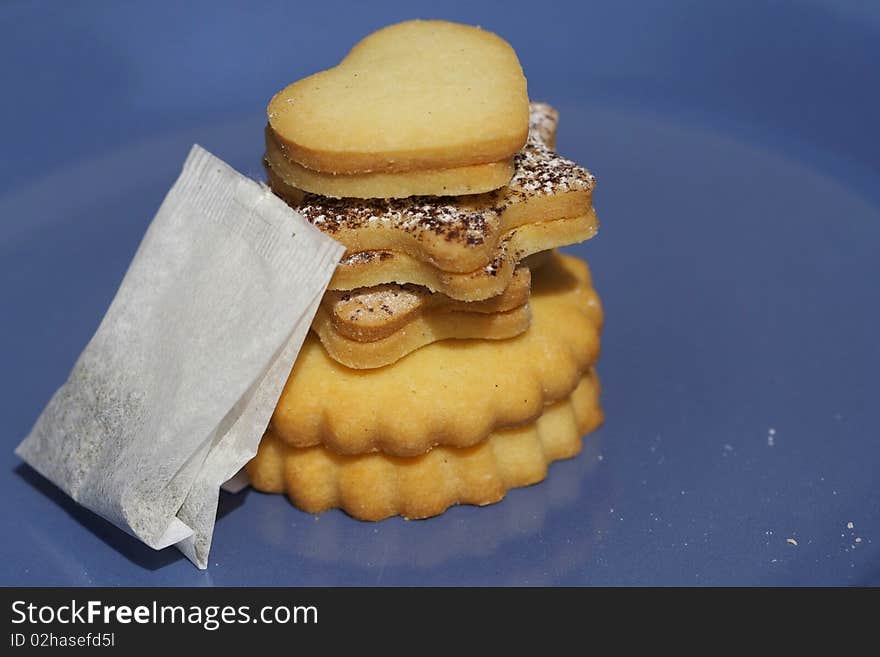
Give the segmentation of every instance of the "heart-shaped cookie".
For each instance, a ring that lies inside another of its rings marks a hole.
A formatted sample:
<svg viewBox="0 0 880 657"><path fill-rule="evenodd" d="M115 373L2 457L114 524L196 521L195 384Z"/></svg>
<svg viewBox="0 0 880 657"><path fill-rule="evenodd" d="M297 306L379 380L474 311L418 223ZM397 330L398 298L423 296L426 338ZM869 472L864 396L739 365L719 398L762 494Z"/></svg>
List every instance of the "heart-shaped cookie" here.
<svg viewBox="0 0 880 657"><path fill-rule="evenodd" d="M383 28L360 41L338 66L293 83L274 96L267 107L270 127L290 158L304 167L330 173L398 172L440 169L498 162L510 157L524 145L528 134L529 110L526 82L513 47L496 35L479 28L442 21L414 20Z"/></svg>

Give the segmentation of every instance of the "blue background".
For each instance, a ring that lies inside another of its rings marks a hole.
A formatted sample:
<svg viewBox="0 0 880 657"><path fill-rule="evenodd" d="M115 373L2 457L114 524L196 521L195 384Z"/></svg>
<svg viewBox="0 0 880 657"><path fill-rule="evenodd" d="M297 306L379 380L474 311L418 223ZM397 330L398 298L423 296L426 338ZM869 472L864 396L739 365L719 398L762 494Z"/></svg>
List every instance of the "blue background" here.
<svg viewBox="0 0 880 657"><path fill-rule="evenodd" d="M880 584L880 330L880 72L880 10L874 2L456 2L324 2L5 2L0 8L0 356L0 500L0 583L29 585L524 584ZM546 483L511 493L502 503L485 509L457 508L432 521L359 523L335 511L316 517L298 512L280 495L223 495L209 571L200 573L172 549L155 553L70 502L11 454L95 330L145 229L193 142L199 142L246 173L260 178L261 132L267 98L290 81L335 64L354 42L377 27L410 17L438 17L483 25L508 39L520 54L532 95L561 109L560 151L590 167L600 178L595 200L603 223L599 238L570 250L590 260L608 319L601 368L607 421L578 458L554 465Z"/></svg>

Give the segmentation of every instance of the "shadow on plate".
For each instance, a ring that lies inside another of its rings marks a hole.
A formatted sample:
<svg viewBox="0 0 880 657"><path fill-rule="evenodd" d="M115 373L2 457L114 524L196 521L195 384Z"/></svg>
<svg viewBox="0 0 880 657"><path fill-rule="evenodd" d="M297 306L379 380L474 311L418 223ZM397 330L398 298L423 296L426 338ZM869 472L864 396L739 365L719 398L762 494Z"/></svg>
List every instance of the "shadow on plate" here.
<svg viewBox="0 0 880 657"><path fill-rule="evenodd" d="M64 492L28 465L23 463L14 468L15 474L36 490L54 502L83 527L135 565L148 570L154 571L185 558L178 550L172 548L156 551L76 502ZM247 491L234 496L221 491L218 508L218 520L245 502Z"/></svg>
<svg viewBox="0 0 880 657"><path fill-rule="evenodd" d="M301 515L287 504L265 506L258 527L260 540L313 562L359 568L370 572L373 585L382 583L401 568L433 573L442 566L458 562L464 569L473 568L477 574L490 571L494 555L500 550L513 550L523 556L514 572L505 573L513 581L529 581L533 583L552 583L571 570L581 568L590 560L595 542L608 528L608 502L613 484L598 467L601 448L600 431L585 438L582 452L575 458L552 464L547 479L532 486L511 490L502 502L481 508L465 505L452 508L442 515L428 519L407 521L397 517L374 523L355 521L337 509L316 516ZM542 537L552 524L555 536L562 521L569 530L563 541L545 542ZM292 514L308 520L301 526L302 520L291 522ZM455 577L468 578L464 570Z"/></svg>

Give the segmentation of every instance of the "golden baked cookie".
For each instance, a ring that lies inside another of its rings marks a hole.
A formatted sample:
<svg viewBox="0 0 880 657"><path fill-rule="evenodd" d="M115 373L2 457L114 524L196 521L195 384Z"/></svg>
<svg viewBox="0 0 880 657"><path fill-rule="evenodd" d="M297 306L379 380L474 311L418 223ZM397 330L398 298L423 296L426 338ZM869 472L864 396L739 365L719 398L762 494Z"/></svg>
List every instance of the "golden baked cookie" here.
<svg viewBox="0 0 880 657"><path fill-rule="evenodd" d="M392 282L416 284L458 300L469 302L485 300L503 293L510 284L518 263L564 244L574 244L591 238L597 234L599 225L595 213L592 209L588 214L580 217L524 225L507 233L499 244L489 263L472 272L462 273L448 272L404 253L387 250L365 251L346 256L339 262L329 285L330 290L349 290Z"/></svg>
<svg viewBox="0 0 880 657"><path fill-rule="evenodd" d="M585 371L598 359L602 312L599 299L592 287L587 264L573 257L556 254L533 276L531 297L532 325L525 333L507 340L447 340L425 346L388 367L359 371L342 366L330 357L312 333L306 339L270 422L272 434L294 447L322 445L343 454L359 454L379 450L402 457L423 453L436 444L462 447L475 444L497 429L534 421L546 405L569 395Z"/></svg>
<svg viewBox="0 0 880 657"><path fill-rule="evenodd" d="M271 188L312 224L346 246L347 255L378 250L405 254L442 271L462 274L473 272L490 264L497 255L500 244L511 231L541 224L553 225L557 220L590 217L595 179L587 170L555 153L545 142L555 131L557 113L545 105L535 103L528 143L515 157L515 172L507 187L485 194L451 197L415 197L403 199L334 199L302 192L285 184L269 165L267 172ZM564 231L551 244L541 244L541 250L571 243ZM398 279L376 282L418 282Z"/></svg>
<svg viewBox="0 0 880 657"><path fill-rule="evenodd" d="M383 28L361 40L335 68L309 76L286 87L272 98L267 109L270 127L287 149L292 160L310 169L330 173L399 172L458 167L506 160L522 147L528 133L528 98L525 78L514 50L501 37L480 28L448 22L412 20Z"/></svg>
<svg viewBox="0 0 880 657"><path fill-rule="evenodd" d="M528 329L531 317L528 303L507 311L493 313L460 311L452 311L442 307L432 308L416 315L402 328L384 337L369 341L361 341L344 336L335 330L323 310L319 309L312 326L328 355L340 364L356 369L372 369L390 365L418 349L442 340L464 339L499 340L515 337Z"/></svg>
<svg viewBox="0 0 880 657"><path fill-rule="evenodd" d="M512 310L528 303L531 284L531 273L527 266L519 266L516 270L510 284L501 294L483 301L463 302L439 293L432 293L426 288L410 284L389 284L348 291L328 291L322 300L320 309L334 331L347 338L367 342L387 337L405 327L412 321L426 314L457 312L487 314L500 313Z"/></svg>
<svg viewBox="0 0 880 657"><path fill-rule="evenodd" d="M482 301L462 302L420 286L388 284L346 292L330 291L326 293L312 323L312 329L318 336L328 354L339 363L357 369L376 368L390 364L421 347L443 339L503 339L516 336L528 328L531 316L528 304L531 276L528 267L519 266L510 284L501 295Z"/></svg>
<svg viewBox="0 0 880 657"><path fill-rule="evenodd" d="M300 165L289 157L283 144L278 141L271 129L267 125L266 134L265 166L286 185L307 192L335 198L351 197L358 198L398 198L421 195L450 196L484 193L504 186L509 182L514 172L514 158L510 157L497 162L469 165L449 168L391 173L382 171L376 172L348 174L335 174L316 171Z"/></svg>
<svg viewBox="0 0 880 657"><path fill-rule="evenodd" d="M598 427L603 419L598 378L592 370L584 376L568 398L547 406L532 424L494 431L482 442L467 448L439 447L419 456L403 458L378 453L355 456L342 456L324 447L296 448L281 440L270 430L262 440L256 456L245 468L252 485L260 491L286 494L297 507L309 513L319 513L336 506L357 519L374 521L397 515L415 519L438 515L454 504L485 505L500 501L509 489L536 483L544 479L550 462L575 456L582 448L582 436Z"/></svg>

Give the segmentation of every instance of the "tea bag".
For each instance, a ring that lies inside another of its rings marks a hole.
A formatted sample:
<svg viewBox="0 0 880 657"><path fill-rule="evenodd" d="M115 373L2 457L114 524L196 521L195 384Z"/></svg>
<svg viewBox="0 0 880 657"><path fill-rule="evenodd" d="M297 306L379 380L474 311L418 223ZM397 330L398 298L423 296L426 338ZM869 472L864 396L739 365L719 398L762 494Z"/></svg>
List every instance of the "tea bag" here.
<svg viewBox="0 0 880 657"><path fill-rule="evenodd" d="M245 177L199 146L193 146L179 177L154 217L98 330L80 356L66 383L57 391L15 453L83 505L158 550L175 543L198 567L206 568L221 484L234 476L254 454L325 289L345 249L312 226L262 185Z"/></svg>

